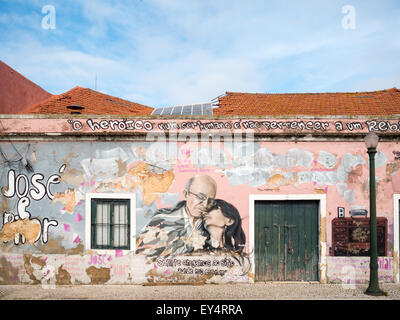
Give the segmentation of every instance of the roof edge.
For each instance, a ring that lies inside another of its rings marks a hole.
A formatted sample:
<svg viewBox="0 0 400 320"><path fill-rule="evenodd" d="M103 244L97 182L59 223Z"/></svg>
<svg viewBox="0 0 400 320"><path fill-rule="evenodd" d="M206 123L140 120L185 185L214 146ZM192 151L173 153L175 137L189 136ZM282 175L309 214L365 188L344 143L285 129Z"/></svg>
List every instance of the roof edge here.
<svg viewBox="0 0 400 320"><path fill-rule="evenodd" d="M245 115L247 116L239 115L216 115L210 116L198 115L194 116L186 115L176 115L164 116L160 119L160 117L156 115L137 115L125 114L115 115L107 114L103 115L95 114L79 114L75 115L71 114L0 114L0 120L3 119L133 119L150 120L154 119L161 120L176 119L176 120L185 119L223 120L227 119L232 120L239 119L243 120L250 119L314 119L349 119L366 120L370 119L385 120L399 120L399 115L394 115L390 116L384 115L291 115Z"/></svg>
<svg viewBox="0 0 400 320"><path fill-rule="evenodd" d="M227 95L234 95L238 94L243 95L314 95L335 94L361 94L389 92L400 92L400 91L397 87L393 87L393 88L378 90L372 91L365 91L343 92L305 92L277 93L272 93L264 92L266 93L250 92L242 92L226 91L225 95L220 96L218 99L225 97Z"/></svg>

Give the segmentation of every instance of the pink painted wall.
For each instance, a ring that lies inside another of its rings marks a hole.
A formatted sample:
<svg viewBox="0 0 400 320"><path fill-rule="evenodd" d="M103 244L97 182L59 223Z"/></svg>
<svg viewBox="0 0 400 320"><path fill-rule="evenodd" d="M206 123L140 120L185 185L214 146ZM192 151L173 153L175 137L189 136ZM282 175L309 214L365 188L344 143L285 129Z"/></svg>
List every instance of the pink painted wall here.
<svg viewBox="0 0 400 320"><path fill-rule="evenodd" d="M37 201L32 199L28 208L33 217L54 219L58 222L49 229L49 243L40 243L41 250L48 253L80 253L85 254L85 194L98 192L135 193L144 196L142 182L132 183L138 177L134 170L143 163L161 166L167 160L167 168L164 172L172 172L173 178L162 191L152 188L149 203L137 200L137 235L151 217L145 215L147 211L173 206L174 201L183 200L183 191L188 180L197 173L211 176L217 183L216 197L232 203L239 211L246 236L246 245L249 245L250 228L249 195L326 194L326 255L329 256L332 243L332 220L337 217L337 207L345 207L345 216L349 217L349 210L357 208L369 209L369 182L368 157L364 143L348 137L339 141L329 138L329 134L324 137L324 141L313 140L296 142L291 140L269 141L257 141L243 153L239 152L245 144L230 145L219 141L212 143L195 141L179 142L176 155L166 155L155 140L148 140L144 137L134 140L124 131L125 137L112 138L110 133L108 141L97 140L96 132L112 132L108 129L92 130L86 126L78 130L79 124L70 119L1 119L5 133L25 133L26 141L14 141L14 145L33 164L34 173L17 172L26 176L28 182L33 174L41 173L46 178L59 172L64 179L58 184L51 187L56 198L52 201L45 197ZM400 144L395 141L387 142L383 140L379 143L376 159L377 199L377 215L388 219L387 257L393 255L394 216L393 195L400 192ZM3 213L17 207L18 196L13 196L2 201ZM58 133L49 141L31 139L29 134L44 133ZM2 150L12 161L15 150L8 142L2 142ZM3 247L7 252L16 253L25 249L22 245L9 244ZM341 136L335 125L339 120L326 120L330 127L327 133ZM84 138L63 140L63 133L84 133ZM157 178L157 173L152 173L147 166L144 170L147 178ZM357 133L365 133L367 127L363 121L363 126ZM159 120L147 119L152 125L156 127ZM269 130L259 129L267 139ZM276 130L276 137L285 132ZM387 132L377 132L383 138ZM1 187L5 186L7 179L3 179ZM342 261L333 259L332 264ZM65 163L64 172L59 171ZM226 121L234 125L235 120ZM146 133L146 129L137 130ZM351 130L344 130L347 135Z"/></svg>
<svg viewBox="0 0 400 320"><path fill-rule="evenodd" d="M327 243L327 256L332 240L331 222L337 215L337 207L345 207L345 217L350 217L349 211L353 208L366 208L369 218L369 181L368 156L363 142L260 142L260 148L268 149L270 155L279 155L288 159L288 150L295 149L301 153L305 152L310 158L305 159L300 156L290 158L294 165L288 168L268 166L269 178L266 183L256 187L250 187L248 182L232 186L226 176L226 171L217 166L210 166L203 168L196 168L190 163L188 167L184 167L184 159L179 160L174 167L176 177L168 192L181 194L188 179L195 174L203 173L212 176L218 184L217 197L229 201L237 207L242 216L244 228L248 239L249 233L249 194L314 194L325 193L327 197L327 217L326 221ZM378 152L376 160L377 200L377 216L388 218L388 255L392 255L393 227L393 193L400 193L400 168L395 159L395 151L400 147L398 143L381 142L378 147ZM321 164L323 155L332 155L331 163L327 165ZM302 172L311 175L310 182L302 182L299 177ZM301 161L308 161L307 165L301 165ZM327 178L325 174L331 174L331 179ZM162 207L161 202L157 201L158 207ZM184 147L192 152L194 148ZM218 149L223 147L218 145L213 147ZM292 176L285 179L284 174Z"/></svg>

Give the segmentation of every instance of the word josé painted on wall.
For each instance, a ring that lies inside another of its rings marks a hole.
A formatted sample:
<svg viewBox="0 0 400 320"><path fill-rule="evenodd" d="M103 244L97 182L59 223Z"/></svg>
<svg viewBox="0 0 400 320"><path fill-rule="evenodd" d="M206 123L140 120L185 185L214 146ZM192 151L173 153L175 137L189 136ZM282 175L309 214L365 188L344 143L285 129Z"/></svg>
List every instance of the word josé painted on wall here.
<svg viewBox="0 0 400 320"><path fill-rule="evenodd" d="M29 178L24 174L20 174L16 176L15 171L11 169L8 173L8 184L7 188L3 188L3 195L7 198L12 198L17 196L18 200L17 205L17 213L7 212L3 212L3 227L0 231L0 241L6 242L13 240L15 245L27 243L33 244L41 238L45 245L48 241L48 230L50 226L56 227L59 223L55 220L50 220L45 218L41 221L37 218L31 218L31 213L27 210L31 200L39 201L46 196L51 200L55 197L51 191L51 185L58 184L61 182L61 176L58 174L53 174L44 182L44 175L40 173L35 173ZM65 170L66 166L64 163L59 170L60 175Z"/></svg>
<svg viewBox="0 0 400 320"><path fill-rule="evenodd" d="M87 131L91 132L104 131L136 131L140 132L159 131L181 131L192 130L196 131L227 130L253 130L263 132L278 131L276 132L297 131L336 132L365 132L400 132L400 121L374 120L359 121L311 120L287 120L283 121L273 120L245 120L241 119L237 120L222 121L214 120L210 121L202 120L198 120L188 121L184 120L168 121L133 120L123 119L119 120L113 119L93 120L95 119L79 120L68 119L67 121L73 131Z"/></svg>

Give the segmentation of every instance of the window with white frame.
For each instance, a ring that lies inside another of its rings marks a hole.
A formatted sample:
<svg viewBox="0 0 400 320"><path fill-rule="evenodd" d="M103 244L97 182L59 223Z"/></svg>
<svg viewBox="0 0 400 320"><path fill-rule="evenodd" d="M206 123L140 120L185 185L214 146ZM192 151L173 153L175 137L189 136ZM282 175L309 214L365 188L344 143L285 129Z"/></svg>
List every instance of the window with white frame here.
<svg viewBox="0 0 400 320"><path fill-rule="evenodd" d="M86 223L86 245L88 249L109 250L134 250L135 244L132 238L135 224L134 214L135 203L133 195L123 194L105 194L86 194L86 212L87 216Z"/></svg>

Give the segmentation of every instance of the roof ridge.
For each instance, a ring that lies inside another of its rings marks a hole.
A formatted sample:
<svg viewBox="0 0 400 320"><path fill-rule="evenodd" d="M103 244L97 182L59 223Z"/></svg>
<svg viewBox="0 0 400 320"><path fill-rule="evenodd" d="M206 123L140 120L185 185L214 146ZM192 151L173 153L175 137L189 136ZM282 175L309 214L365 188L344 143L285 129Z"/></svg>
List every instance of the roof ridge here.
<svg viewBox="0 0 400 320"><path fill-rule="evenodd" d="M79 87L83 89L89 90L97 94L100 94L109 97L113 99L115 99L130 103L137 105L143 106L145 107L152 108L152 107L136 102L135 102L125 99L119 97L113 96L109 94L105 93L89 88Z"/></svg>
<svg viewBox="0 0 400 320"><path fill-rule="evenodd" d="M112 95L88 88L76 86L75 87L63 93L51 96L23 110L19 113L25 114L29 113L46 112L43 110L49 109L53 104L53 106L60 104L59 108L67 108L69 105L65 105L70 101L62 101L63 99L70 98L71 100L71 104L79 104L87 110L91 109L91 104L99 106L101 105L100 110L103 106L107 109L114 109L110 105L110 103L125 104L130 110L130 112L138 112L137 109L145 110L151 112L154 108L146 105L113 96Z"/></svg>
<svg viewBox="0 0 400 320"><path fill-rule="evenodd" d="M394 88L371 91L366 91L344 92L306 92L278 93L272 93L264 92L266 93L250 92L242 92L226 91L226 95L322 95L326 94L330 95L339 94L348 94L350 95L355 94L353 95L360 94L366 94L379 93L391 91L395 91L400 92L398 88L394 87L392 87ZM222 98L226 96L222 96L221 98Z"/></svg>
<svg viewBox="0 0 400 320"><path fill-rule="evenodd" d="M389 89L369 91L318 93L280 93L276 94L244 93L227 91L226 94L218 99L218 107L213 114L218 115L297 115L303 114L314 115L334 115L338 114L365 115L385 115L400 114L400 90L395 87Z"/></svg>

